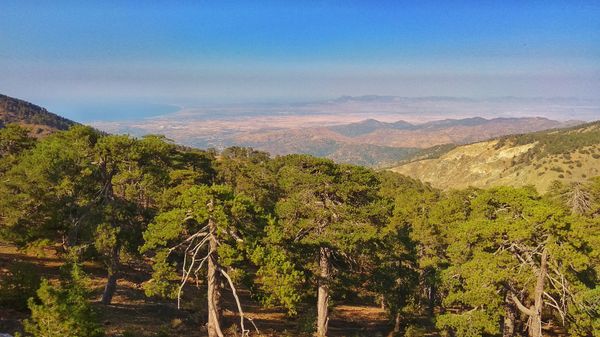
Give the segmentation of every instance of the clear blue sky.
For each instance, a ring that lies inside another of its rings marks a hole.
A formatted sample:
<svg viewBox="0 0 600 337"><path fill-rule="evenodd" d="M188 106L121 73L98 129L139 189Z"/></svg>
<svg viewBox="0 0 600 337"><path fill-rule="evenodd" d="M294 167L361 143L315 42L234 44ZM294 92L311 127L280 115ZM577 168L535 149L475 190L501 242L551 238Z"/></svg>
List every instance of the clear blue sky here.
<svg viewBox="0 0 600 337"><path fill-rule="evenodd" d="M315 99L343 95L379 94L409 96L441 95L450 96L563 96L596 97L600 91L600 1L325 1L54 1L0 0L0 92L57 106L66 102L135 101L163 104L193 104L199 102L223 102Z"/></svg>

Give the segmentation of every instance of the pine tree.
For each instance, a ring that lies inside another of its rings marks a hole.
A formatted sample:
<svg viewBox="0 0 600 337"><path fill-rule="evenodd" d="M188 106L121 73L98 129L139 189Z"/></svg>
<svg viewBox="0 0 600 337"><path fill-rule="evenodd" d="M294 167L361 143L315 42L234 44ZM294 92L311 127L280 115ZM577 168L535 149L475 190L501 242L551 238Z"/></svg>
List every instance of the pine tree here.
<svg viewBox="0 0 600 337"><path fill-rule="evenodd" d="M32 316L24 322L25 331L35 337L100 337L104 334L88 301L86 278L77 265L73 265L69 279L63 281L58 285L52 285L44 279L37 293L37 299L31 298L28 304Z"/></svg>
<svg viewBox="0 0 600 337"><path fill-rule="evenodd" d="M363 168L347 165L337 165L330 161L302 155L290 155L279 159L276 165L278 169L278 182L283 194L276 204L277 222L273 222L267 230L272 244L276 247L276 251L285 250L295 266L303 266L303 272L310 284L317 287L317 336L327 336L331 292L336 273L344 271L359 270L362 253L377 239L378 230L381 226L382 206L376 202L379 182L372 172ZM345 268L337 269L338 265Z"/></svg>
<svg viewBox="0 0 600 337"><path fill-rule="evenodd" d="M445 307L455 309L439 316L438 326L451 329L461 336L478 336L489 334L515 335L519 327L527 325L529 337L542 337L542 316L546 309L551 309L561 323L565 324L571 316L570 306L582 306L576 294L586 288L581 278L593 268L589 255L590 245L577 229L579 225L577 218L537 195L535 191L529 188L518 189L503 187L480 192L471 200L468 219L449 223L446 228L450 266L443 273L445 288L448 293L444 300ZM518 321L521 315L526 318L527 322Z"/></svg>
<svg viewBox="0 0 600 337"><path fill-rule="evenodd" d="M208 321L207 325L209 337L223 337L221 301L221 283L226 282L234 295L240 317L240 327L242 335L247 335L250 331L246 325L248 318L244 316L243 309L239 301L235 284L236 276L243 272L251 248L256 246L256 240L260 237L265 220L261 210L253 204L251 199L242 194L235 194L230 187L222 185L199 185L190 187L176 186L176 196L154 220L148 227L144 235L145 243L141 251L154 251L154 278L150 284L150 288L146 288L148 294L168 294L177 296L179 304L184 286L190 278L205 279L207 287ZM175 272L175 266L181 270L181 282L175 290L168 281ZM206 277L199 276L203 267L206 267ZM179 263L169 259L179 258Z"/></svg>

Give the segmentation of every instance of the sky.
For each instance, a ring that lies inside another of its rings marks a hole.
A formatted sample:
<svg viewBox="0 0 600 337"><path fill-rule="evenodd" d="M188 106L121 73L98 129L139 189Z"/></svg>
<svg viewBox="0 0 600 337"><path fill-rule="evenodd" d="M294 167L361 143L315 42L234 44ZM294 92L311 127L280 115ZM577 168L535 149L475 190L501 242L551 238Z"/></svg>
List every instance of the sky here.
<svg viewBox="0 0 600 337"><path fill-rule="evenodd" d="M143 106L148 115L184 106L219 103L303 101L331 98L343 95L366 95L492 97L504 96L597 98L600 91L600 1L510 1L309 1L110 1L59 1L0 0L0 93L29 100L72 117L73 111L96 111L103 106Z"/></svg>

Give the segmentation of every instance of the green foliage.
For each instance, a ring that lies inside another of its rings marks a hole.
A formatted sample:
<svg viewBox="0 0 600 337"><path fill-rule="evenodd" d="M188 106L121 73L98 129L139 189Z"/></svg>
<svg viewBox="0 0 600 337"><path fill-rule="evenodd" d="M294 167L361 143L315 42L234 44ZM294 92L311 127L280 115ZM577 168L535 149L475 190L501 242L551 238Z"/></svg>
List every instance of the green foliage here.
<svg viewBox="0 0 600 337"><path fill-rule="evenodd" d="M15 124L9 124L4 128L0 128L0 175L4 173L10 166L14 165L18 157L23 151L31 149L35 144L35 139L29 136L28 130Z"/></svg>
<svg viewBox="0 0 600 337"><path fill-rule="evenodd" d="M95 140L95 135L90 128L76 127L69 131L49 136L43 141L38 142L36 146L21 157L18 162L7 171L0 185L3 197L0 201L0 213L3 219L3 235L12 241L23 246L38 240L47 239L59 241L66 237L70 224L77 223L77 219L91 201L88 194L95 185L90 181L90 163L85 158L90 146Z"/></svg>
<svg viewBox="0 0 600 337"><path fill-rule="evenodd" d="M569 292L562 292L552 280L546 283L547 296L559 299L566 312L565 327L572 336L588 336L599 330L598 279L600 272L600 178L579 184L554 183L547 196L541 196L532 188L469 189L442 193L421 182L389 172L378 172L303 155L291 155L272 159L265 153L235 146L219 154L178 147L160 135L137 138L101 134L88 127L77 126L35 142L19 127L0 129L0 175L0 232L2 237L20 246L61 245L64 258L90 258L103 261L111 274L118 268L119 258L125 251L135 260L141 251L152 258L152 279L144 284L146 295L173 298L180 294L181 270L191 270L199 277L199 269L190 269L190 260L201 261L211 255L217 270L231 276L235 284L245 284L265 306L280 306L297 319L301 330L314 331L315 312L313 307L316 285L327 284L335 301L353 298L382 300L391 317L398 313L420 315L425 307L440 329L458 336L485 336L501 334L500 323L507 314L514 295L528 307L533 301L533 288L542 248L549 253L550 276L563 278ZM44 280L37 293L38 299L28 301L32 316L25 326L32 335L97 336L102 335L86 299L84 279L76 268L70 279L54 285ZM36 274L26 266L13 265L0 283L0 298L11 307L21 306L38 286ZM573 140L563 144L555 144L554 132L505 139L512 142L538 141L532 154L555 154L598 141L573 128L558 134ZM562 323L560 314L546 306L544 320ZM323 277L320 257L325 256L332 270ZM405 336L420 336L423 331L410 326ZM214 251L203 245L214 237ZM589 124L590 133L597 132L596 124Z"/></svg>
<svg viewBox="0 0 600 337"><path fill-rule="evenodd" d="M94 245L97 251L103 255L110 255L112 248L117 245L118 238L119 232L119 228L116 228L108 224L99 224L96 229L95 236Z"/></svg>
<svg viewBox="0 0 600 337"><path fill-rule="evenodd" d="M152 280L145 285L147 295L159 295L167 297L175 297L179 289L174 283L176 266L184 268L192 268L185 264L188 258L192 259L185 247L196 239L194 235L204 232L211 222L215 224L216 231L206 235L213 235L219 242L215 261L220 267L227 268L231 277L236 281L244 278L244 270L248 267L249 255L261 235L265 220L262 210L243 194L235 194L230 186L223 185L197 185L181 190L176 187L175 196L148 226L143 235L145 243L141 248L141 252L154 252L153 274ZM184 264L178 263L176 254L184 258ZM200 244L194 255L199 258ZM196 269L194 276L198 277L200 269Z"/></svg>
<svg viewBox="0 0 600 337"><path fill-rule="evenodd" d="M263 294L261 299L264 304L268 305L281 304L287 311L288 315L292 316L296 315L298 306L306 295L301 290L306 281L303 272L296 266L292 262L283 249L275 246L268 248L258 246L254 251L252 255L252 262L260 267L256 274L255 283Z"/></svg>
<svg viewBox="0 0 600 337"><path fill-rule="evenodd" d="M175 282L179 280L174 264L168 261L168 250L159 250L156 254L155 259L155 263L152 265L153 269L151 280L143 285L146 296L156 296L173 299L176 298L178 289Z"/></svg>
<svg viewBox="0 0 600 337"><path fill-rule="evenodd" d="M138 254L146 226L156 214L165 197L165 191L172 183L171 179L178 176L175 172L184 172L196 182L208 179L211 173L205 172L212 159L201 152L179 150L162 136L146 136L138 140L128 136L106 135L84 126L74 126L70 130L53 134L36 143L35 147L23 153L5 174L0 184L0 218L2 222L0 233L4 238L20 246L29 246L43 241L52 244L61 243L64 252L71 250L77 251L83 257L103 260L110 275L115 275L119 268L119 257L123 251L132 255Z"/></svg>
<svg viewBox="0 0 600 337"><path fill-rule="evenodd" d="M243 194L249 197L257 205L266 210L272 210L276 200L277 189L275 176L270 166L271 162L268 154L263 152L257 151L248 148L233 147L225 149L221 154L221 157L217 164L217 182L231 186L236 194Z"/></svg>
<svg viewBox="0 0 600 337"><path fill-rule="evenodd" d="M547 249L551 267L549 277L561 278L570 284L571 291L585 291L587 283L595 284L587 276L595 264L590 259L592 250L580 227L579 219L571 216L564 210L540 196L530 188L514 188L502 187L478 192L471 198L467 219L449 222L445 230L448 242L447 252L450 264L442 273L446 295L443 304L450 311L439 316L437 322L438 327L452 330L459 336L480 336L486 334L499 334L499 321L505 314L509 293L526 294L525 302L532 302L537 264L535 251L542 249ZM567 302L576 300L571 297L564 297L564 290L555 283L549 281L546 293ZM577 312L571 310L571 315L578 316Z"/></svg>
<svg viewBox="0 0 600 337"><path fill-rule="evenodd" d="M38 272L31 263L15 262L10 265L7 272L0 280L0 304L1 306L13 308L19 310L27 309L27 303L28 299L35 296L36 292L40 285L40 277Z"/></svg>
<svg viewBox="0 0 600 337"><path fill-rule="evenodd" d="M66 336L73 337L99 337L104 335L95 315L87 300L87 288L85 277L79 268L74 265L69 279L56 286L51 285L47 280L43 280L41 285L37 292L37 299L30 298L28 305L32 316L24 322L25 331L35 337L62 337Z"/></svg>
<svg viewBox="0 0 600 337"><path fill-rule="evenodd" d="M426 186L417 181L389 172L379 174L379 179L381 183L378 194L385 211L385 224L380 230L376 248L370 254L372 268L369 272L370 276L368 284L380 295L392 318L399 312L411 301L415 300L416 288L419 282L417 247L415 242L411 237L411 228L418 225L418 215L423 210L417 206L429 198L435 198L435 193Z"/></svg>
<svg viewBox="0 0 600 337"><path fill-rule="evenodd" d="M317 311L312 306L302 311L298 318L297 327L299 333L306 334L312 334L316 331Z"/></svg>
<svg viewBox="0 0 600 337"><path fill-rule="evenodd" d="M426 331L424 328L413 325L409 325L405 331L404 336L405 337L423 337L426 335Z"/></svg>
<svg viewBox="0 0 600 337"><path fill-rule="evenodd" d="M467 337L479 337L487 335L499 335L499 324L492 319L491 320L488 314L482 311L473 311L464 313L456 314L452 313L443 315L438 318L436 325L441 329L449 329L453 330L456 336Z"/></svg>

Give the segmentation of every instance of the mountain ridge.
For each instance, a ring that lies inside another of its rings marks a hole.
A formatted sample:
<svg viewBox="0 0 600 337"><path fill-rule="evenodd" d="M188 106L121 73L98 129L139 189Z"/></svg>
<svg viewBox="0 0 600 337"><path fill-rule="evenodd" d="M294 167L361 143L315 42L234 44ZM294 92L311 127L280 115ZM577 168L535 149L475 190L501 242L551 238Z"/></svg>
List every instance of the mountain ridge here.
<svg viewBox="0 0 600 337"><path fill-rule="evenodd" d="M230 146L244 146L251 147L277 155L300 153L329 158L339 162L380 168L393 166L397 163L416 158L428 158L432 152L441 155L448 149L458 145L465 144L501 136L563 127L578 123L577 121L561 122L543 117L497 118L470 117L466 118L437 120L416 124L401 120L390 122L369 118L353 123L298 128L290 127L273 127L247 131L243 128L238 132L227 129L221 134L217 133L206 134L206 140L199 141L192 137L185 140L185 132L172 138L185 145L208 148L215 142L222 148ZM41 137L57 130L65 130L77 123L52 113L41 107L23 100L0 95L0 126L10 123L16 123L30 128L33 136ZM147 133L163 133L169 137L174 136L161 130L153 132L141 130L139 136ZM377 100L381 96L363 96L358 99ZM397 99L392 96L384 99Z"/></svg>
<svg viewBox="0 0 600 337"><path fill-rule="evenodd" d="M598 121L562 129L555 129L500 137L493 139L459 146L441 151L433 157L423 156L417 160L394 167L389 170L421 180L441 189L464 188L470 186L483 188L502 185L520 186L533 185L539 190L544 192L551 188L554 181L573 182L583 181L589 177L600 175L600 121Z"/></svg>
<svg viewBox="0 0 600 337"><path fill-rule="evenodd" d="M65 130L78 123L53 113L44 108L27 101L0 94L0 129L7 124L15 123L26 127L30 129L33 136L43 136L49 133L60 130Z"/></svg>

